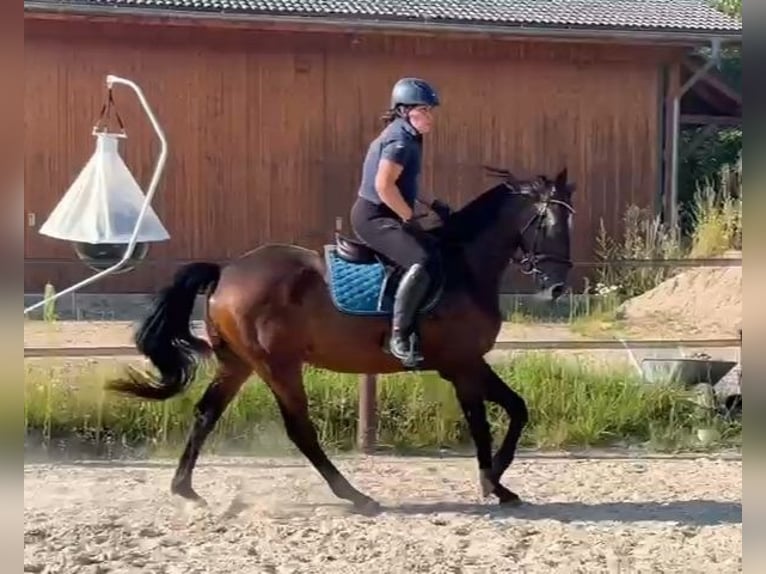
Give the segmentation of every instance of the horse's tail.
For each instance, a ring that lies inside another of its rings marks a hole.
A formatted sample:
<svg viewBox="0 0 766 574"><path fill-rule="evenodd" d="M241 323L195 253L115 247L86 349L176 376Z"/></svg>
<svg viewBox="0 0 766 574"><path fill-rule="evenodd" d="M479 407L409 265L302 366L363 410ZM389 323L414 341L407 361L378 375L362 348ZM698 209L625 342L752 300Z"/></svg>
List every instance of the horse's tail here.
<svg viewBox="0 0 766 574"><path fill-rule="evenodd" d="M192 335L189 323L197 294L206 289L213 290L220 279L221 267L215 263L199 262L186 265L178 270L171 284L162 289L155 301L151 312L136 332L134 339L137 349L152 362L159 372L159 378L133 371L124 379L107 382L106 389L147 399L164 400L181 393L187 386L195 373L198 354L207 354L211 349L209 343Z"/></svg>

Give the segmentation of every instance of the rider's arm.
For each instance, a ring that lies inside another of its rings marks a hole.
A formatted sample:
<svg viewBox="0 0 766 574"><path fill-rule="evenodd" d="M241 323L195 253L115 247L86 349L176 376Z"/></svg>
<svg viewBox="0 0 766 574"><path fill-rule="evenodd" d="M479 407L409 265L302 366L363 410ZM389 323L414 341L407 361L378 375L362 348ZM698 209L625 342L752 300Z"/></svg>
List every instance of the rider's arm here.
<svg viewBox="0 0 766 574"><path fill-rule="evenodd" d="M430 208L435 198L435 196L429 191L425 189L420 189L418 192L419 196L417 201L421 203L425 206Z"/></svg>
<svg viewBox="0 0 766 574"><path fill-rule="evenodd" d="M398 178L406 161L407 147L401 142L392 142L383 149L375 179L375 187L382 201L405 221L410 219L413 215L413 211L404 200L396 184Z"/></svg>

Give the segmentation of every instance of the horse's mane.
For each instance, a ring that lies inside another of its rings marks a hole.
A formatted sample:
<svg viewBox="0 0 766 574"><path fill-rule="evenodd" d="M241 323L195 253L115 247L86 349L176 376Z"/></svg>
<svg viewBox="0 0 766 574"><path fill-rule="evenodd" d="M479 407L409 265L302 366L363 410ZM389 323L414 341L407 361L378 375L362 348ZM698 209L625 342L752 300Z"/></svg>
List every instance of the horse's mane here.
<svg viewBox="0 0 766 574"><path fill-rule="evenodd" d="M514 177L509 170L484 166L485 171L491 176L501 178L502 182L487 190L476 197L459 210L455 211L449 219L438 232L440 237L451 242L464 242L470 240L487 227L490 222L494 222L502 206L509 198L510 192L509 187L519 191L532 191L535 187L533 182L519 180Z"/></svg>

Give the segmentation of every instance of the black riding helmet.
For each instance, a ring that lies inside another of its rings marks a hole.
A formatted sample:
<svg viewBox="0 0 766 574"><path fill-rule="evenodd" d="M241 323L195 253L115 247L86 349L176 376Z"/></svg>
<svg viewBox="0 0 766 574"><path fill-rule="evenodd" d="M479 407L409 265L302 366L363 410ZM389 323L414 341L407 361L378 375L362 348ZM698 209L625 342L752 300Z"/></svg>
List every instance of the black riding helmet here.
<svg viewBox="0 0 766 574"><path fill-rule="evenodd" d="M425 81L419 78L407 77L398 80L392 89L391 100L391 110L401 105L404 106L415 106L419 105L436 106L440 105L439 97L435 89Z"/></svg>

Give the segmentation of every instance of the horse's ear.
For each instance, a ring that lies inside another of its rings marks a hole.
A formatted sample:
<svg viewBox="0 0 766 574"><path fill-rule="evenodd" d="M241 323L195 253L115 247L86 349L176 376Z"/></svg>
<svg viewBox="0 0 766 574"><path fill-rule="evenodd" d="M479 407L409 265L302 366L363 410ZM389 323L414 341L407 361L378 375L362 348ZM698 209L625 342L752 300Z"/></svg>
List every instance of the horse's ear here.
<svg viewBox="0 0 766 574"><path fill-rule="evenodd" d="M555 182L557 188L565 189L567 184L568 174L568 168L564 167L559 173L556 177Z"/></svg>
<svg viewBox="0 0 766 574"><path fill-rule="evenodd" d="M518 179L507 169L503 169L485 165L482 165L483 169L492 177L501 177L507 180L512 183L517 183Z"/></svg>

